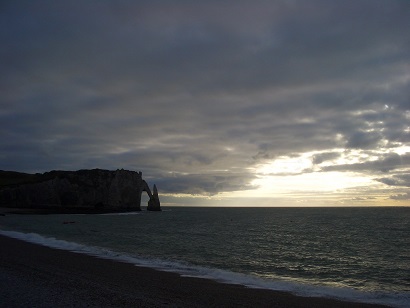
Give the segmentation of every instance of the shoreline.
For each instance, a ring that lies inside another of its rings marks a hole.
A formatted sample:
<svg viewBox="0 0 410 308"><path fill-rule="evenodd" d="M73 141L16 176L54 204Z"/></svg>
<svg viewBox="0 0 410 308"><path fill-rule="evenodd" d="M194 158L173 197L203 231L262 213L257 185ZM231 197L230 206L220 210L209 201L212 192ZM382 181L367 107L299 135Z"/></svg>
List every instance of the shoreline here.
<svg viewBox="0 0 410 308"><path fill-rule="evenodd" d="M19 215L42 215L65 214L99 214L118 213L139 212L144 210L141 208L120 208L116 209L108 208L79 207L60 207L38 208L14 208L0 207L0 215L4 216L12 214Z"/></svg>
<svg viewBox="0 0 410 308"><path fill-rule="evenodd" d="M203 278L183 277L175 273L165 272L112 260L99 258L83 254L51 248L0 235L0 285L8 287L0 289L1 307L20 307L24 306L39 307L63 306L90 307L104 306L109 307L119 306L128 307L247 307L386 307L380 305L341 301L329 298L296 296L286 292L261 289L254 289L239 285L221 283Z"/></svg>

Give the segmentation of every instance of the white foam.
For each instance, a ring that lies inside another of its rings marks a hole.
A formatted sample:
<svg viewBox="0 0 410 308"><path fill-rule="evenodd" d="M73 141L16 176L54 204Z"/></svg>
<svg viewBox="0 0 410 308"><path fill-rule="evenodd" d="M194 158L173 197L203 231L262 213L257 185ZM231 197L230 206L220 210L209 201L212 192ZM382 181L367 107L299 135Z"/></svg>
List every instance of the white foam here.
<svg viewBox="0 0 410 308"><path fill-rule="evenodd" d="M151 268L163 271L174 272L179 274L184 277L196 277L209 279L224 283L237 284L243 285L252 288L256 288L290 292L296 295L312 297L325 297L349 301L362 302L387 305L400 308L409 307L410 303L410 293L400 294L380 293L367 293L345 288L335 288L303 284L279 279L272 280L244 274L232 272L224 270L191 265L183 262L179 262L155 259L148 259L116 252L108 249L80 244L50 237L45 237L35 233L24 233L13 231L6 231L0 230L0 234L6 236L49 247L59 249L85 254L101 258L113 260Z"/></svg>

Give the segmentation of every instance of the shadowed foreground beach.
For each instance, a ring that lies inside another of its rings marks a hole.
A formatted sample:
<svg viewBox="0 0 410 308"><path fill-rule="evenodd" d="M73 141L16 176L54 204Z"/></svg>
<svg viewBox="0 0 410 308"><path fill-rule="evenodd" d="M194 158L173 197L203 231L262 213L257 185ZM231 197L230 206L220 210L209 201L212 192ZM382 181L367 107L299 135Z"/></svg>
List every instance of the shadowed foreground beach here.
<svg viewBox="0 0 410 308"><path fill-rule="evenodd" d="M248 288L237 285L223 284L205 279L181 277L177 274L158 271L151 269L66 251L45 247L6 237L0 235L0 307L7 307L117 307L275 307L381 307L383 306L344 302L322 298L309 298L294 296L284 292Z"/></svg>

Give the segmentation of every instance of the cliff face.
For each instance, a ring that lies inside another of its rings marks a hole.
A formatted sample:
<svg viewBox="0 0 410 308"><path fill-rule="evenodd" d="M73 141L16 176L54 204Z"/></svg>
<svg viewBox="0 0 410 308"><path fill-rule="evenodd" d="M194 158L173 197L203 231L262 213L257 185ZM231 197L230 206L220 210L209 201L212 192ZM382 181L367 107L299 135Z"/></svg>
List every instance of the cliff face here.
<svg viewBox="0 0 410 308"><path fill-rule="evenodd" d="M152 195L147 183L142 179L142 174L133 171L121 170L112 171L96 169L92 170L82 170L73 172L69 171L53 171L37 176L37 182L17 185L7 186L0 190L0 205L9 207L24 208L75 207L88 208L92 208L104 210L140 210L141 195L143 191L147 191L151 203Z"/></svg>

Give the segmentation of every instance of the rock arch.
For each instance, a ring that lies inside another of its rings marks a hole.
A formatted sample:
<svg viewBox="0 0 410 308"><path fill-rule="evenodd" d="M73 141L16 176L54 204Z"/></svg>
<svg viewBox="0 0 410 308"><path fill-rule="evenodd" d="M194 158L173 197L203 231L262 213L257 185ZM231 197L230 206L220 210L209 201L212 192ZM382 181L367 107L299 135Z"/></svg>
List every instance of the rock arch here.
<svg viewBox="0 0 410 308"><path fill-rule="evenodd" d="M147 192L148 195L150 199L154 196L153 195L146 181L144 180L142 180L142 186L141 195L143 191Z"/></svg>
<svg viewBox="0 0 410 308"><path fill-rule="evenodd" d="M146 181L142 179L142 172L129 171L122 169L118 169L114 171L99 169L95 169L89 170L85 169L76 171L52 171L36 175L14 173L10 174L3 174L3 178L6 176L16 178L16 174L21 176L22 180L21 183L16 183L12 185L0 186L0 206L18 208L47 209L91 210L104 211L141 210L141 195L144 190L150 198L148 203L147 210L152 211L161 211L157 188L154 184L152 192ZM30 177L33 180L27 182L26 177Z"/></svg>

